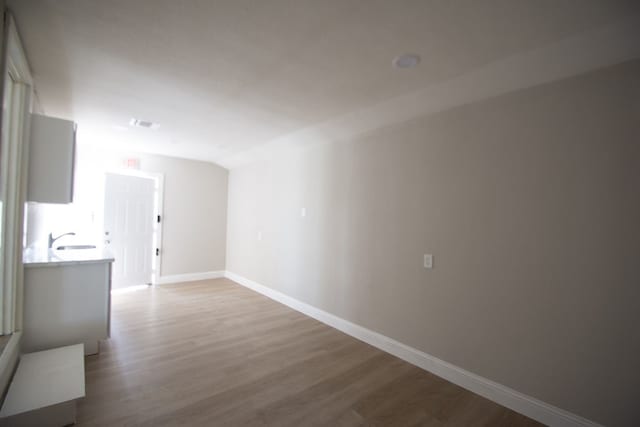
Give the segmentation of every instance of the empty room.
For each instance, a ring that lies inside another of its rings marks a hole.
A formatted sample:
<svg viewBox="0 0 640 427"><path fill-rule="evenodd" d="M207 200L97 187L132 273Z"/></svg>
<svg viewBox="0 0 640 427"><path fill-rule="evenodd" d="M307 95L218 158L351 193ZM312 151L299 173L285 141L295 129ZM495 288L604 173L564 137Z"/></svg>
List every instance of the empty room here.
<svg viewBox="0 0 640 427"><path fill-rule="evenodd" d="M0 0L1 133L0 138L0 426L561 426L640 426L640 1L629 0Z"/></svg>

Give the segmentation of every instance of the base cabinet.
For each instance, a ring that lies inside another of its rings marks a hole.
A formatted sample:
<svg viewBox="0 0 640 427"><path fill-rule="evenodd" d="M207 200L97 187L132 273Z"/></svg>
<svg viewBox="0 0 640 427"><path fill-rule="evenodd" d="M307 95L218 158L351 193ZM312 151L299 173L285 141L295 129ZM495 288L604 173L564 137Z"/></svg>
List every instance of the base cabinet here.
<svg viewBox="0 0 640 427"><path fill-rule="evenodd" d="M85 343L85 354L94 354L99 352L99 340L108 338L110 333L110 308L111 262L66 265L58 265L33 268L25 268L24 287L24 307L22 351L27 352L40 351L80 343Z"/></svg>

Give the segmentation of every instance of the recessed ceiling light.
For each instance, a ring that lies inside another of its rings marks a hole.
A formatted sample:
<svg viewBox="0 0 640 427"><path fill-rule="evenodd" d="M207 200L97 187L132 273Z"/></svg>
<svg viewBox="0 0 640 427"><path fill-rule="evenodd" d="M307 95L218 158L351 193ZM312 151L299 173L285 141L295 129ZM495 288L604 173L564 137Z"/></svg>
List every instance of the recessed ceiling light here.
<svg viewBox="0 0 640 427"><path fill-rule="evenodd" d="M136 119L137 118L133 118L129 121L130 126L143 128L155 130L159 128L159 123L152 122L152 121Z"/></svg>
<svg viewBox="0 0 640 427"><path fill-rule="evenodd" d="M392 62L393 66L397 68L411 68L415 67L419 64L421 59L419 55L413 54L404 54L396 57Z"/></svg>

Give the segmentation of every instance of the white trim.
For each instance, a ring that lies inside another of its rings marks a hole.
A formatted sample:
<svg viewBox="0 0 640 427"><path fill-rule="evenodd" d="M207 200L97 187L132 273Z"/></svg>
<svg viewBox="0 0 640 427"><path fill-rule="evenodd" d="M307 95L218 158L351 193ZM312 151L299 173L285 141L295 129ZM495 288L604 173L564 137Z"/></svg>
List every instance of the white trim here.
<svg viewBox="0 0 640 427"><path fill-rule="evenodd" d="M341 318L258 283L231 272L227 271L224 276L237 283L266 296L291 308L395 356L486 398L544 424L552 426L569 427L586 426L595 427L600 425L591 421L475 374L383 335Z"/></svg>
<svg viewBox="0 0 640 427"><path fill-rule="evenodd" d="M3 252L2 257L2 281L0 303L2 307L0 319L0 334L7 334L20 329L22 321L22 258L24 215L24 204L26 197L27 162L28 154L32 86L32 79L28 63L15 22L11 14L5 11L5 22L3 52L1 85L11 80L11 91L5 86L2 95L3 104L10 97L10 108L2 112L2 124L10 133L2 137L2 189L4 205L0 214Z"/></svg>
<svg viewBox="0 0 640 427"><path fill-rule="evenodd" d="M173 275L160 276L155 284L160 285L176 283L195 281L211 279L215 279L225 277L225 271L211 271L207 272L190 273Z"/></svg>
<svg viewBox="0 0 640 427"><path fill-rule="evenodd" d="M5 34L7 38L6 51L6 62L7 71L10 72L15 81L31 86L33 82L29 66L18 31L15 21L12 15L9 12L8 19L4 22L8 26Z"/></svg>

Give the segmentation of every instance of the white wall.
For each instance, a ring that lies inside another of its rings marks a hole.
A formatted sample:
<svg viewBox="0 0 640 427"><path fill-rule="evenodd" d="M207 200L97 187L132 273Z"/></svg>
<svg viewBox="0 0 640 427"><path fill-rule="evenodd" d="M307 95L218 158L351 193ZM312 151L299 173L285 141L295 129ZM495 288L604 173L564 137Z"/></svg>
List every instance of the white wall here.
<svg viewBox="0 0 640 427"><path fill-rule="evenodd" d="M104 193L104 172L123 171L126 159L131 158L139 159L139 171L164 174L164 198L161 276L224 270L226 253L227 170L210 163L138 153L120 153L96 149L88 145L79 144L77 154L76 179L74 204L68 205L29 204L27 246L46 246L46 237L50 231L55 234L70 231L78 232L78 236L60 239L61 243L74 241L78 243L101 243Z"/></svg>
<svg viewBox="0 0 640 427"><path fill-rule="evenodd" d="M606 425L640 425L637 397L640 386L640 335L637 330L640 272L640 60L391 126L354 139L317 145L230 171L227 269L231 271L533 397ZM435 269L423 269L423 253L435 254Z"/></svg>

